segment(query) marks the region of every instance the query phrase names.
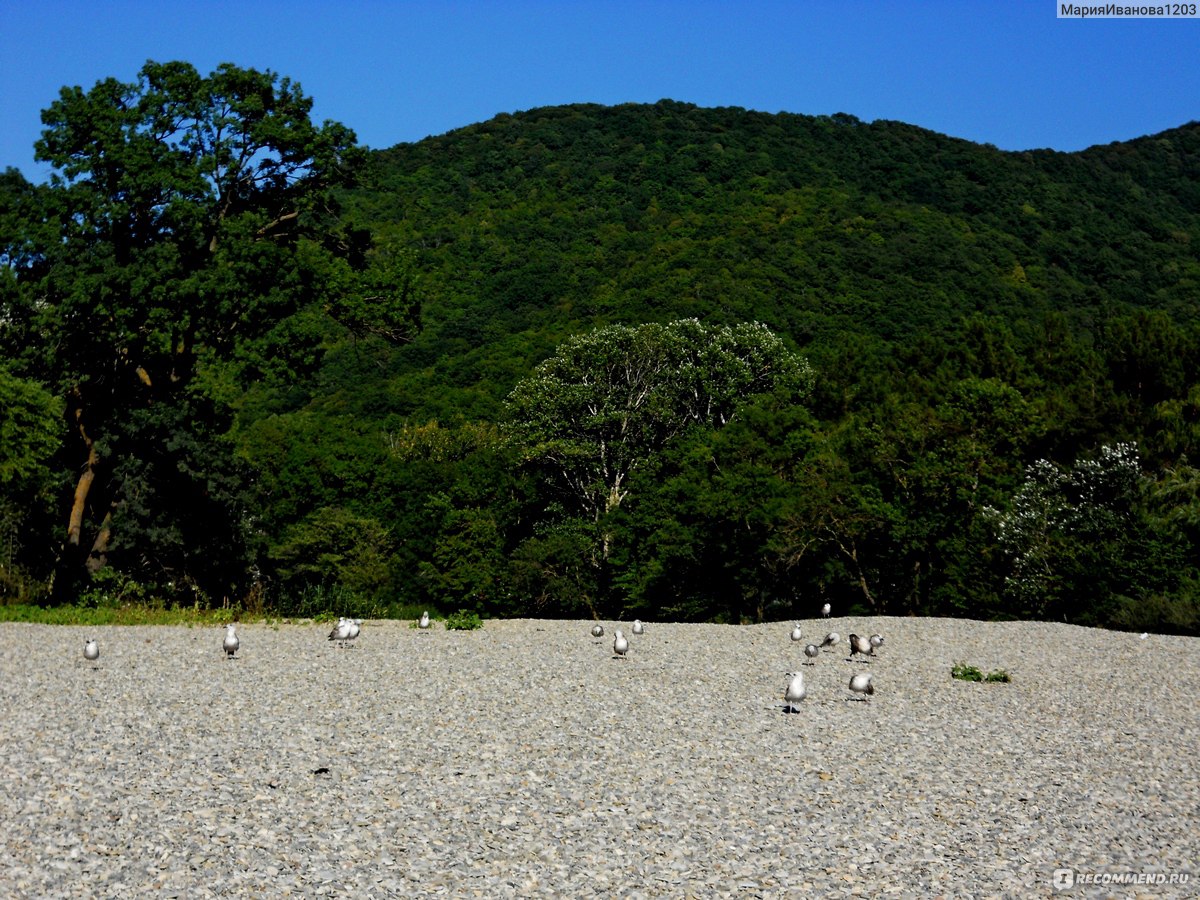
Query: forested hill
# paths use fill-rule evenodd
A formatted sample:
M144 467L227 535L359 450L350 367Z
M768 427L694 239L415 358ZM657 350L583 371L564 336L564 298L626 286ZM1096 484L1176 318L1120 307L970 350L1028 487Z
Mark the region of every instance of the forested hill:
M1069 154L1051 151L1005 152L897 122L864 123L851 116L772 114L663 101L653 105L576 105L535 109L375 153L368 186L354 195L349 207L382 241L410 252L423 278L424 333L408 353L424 363L440 358L454 371L452 381L502 393L565 335L600 323L660 321L693 316L712 322L762 321L800 345L853 331L895 341L956 327L963 317L976 314L1004 319L1024 342L1030 324L1055 310L1081 335L1117 309L1163 309L1179 323L1195 321L1200 304L1200 123L1150 137Z
M760 319L798 339L843 328L899 339L977 311L1012 318L1051 308L1085 316L1113 306L1155 307L1182 317L1195 316L1200 238L1200 125L1194 124L1155 136L1072 154L1043 151L1008 153L895 122L864 123L850 116L815 117L703 108L665 101L654 105L553 107L512 115L376 154L374 189L358 196L358 212L374 225L386 225L439 274L428 323L436 328L443 308L457 329L487 322L505 332L583 321L642 320L691 315L728 320Z

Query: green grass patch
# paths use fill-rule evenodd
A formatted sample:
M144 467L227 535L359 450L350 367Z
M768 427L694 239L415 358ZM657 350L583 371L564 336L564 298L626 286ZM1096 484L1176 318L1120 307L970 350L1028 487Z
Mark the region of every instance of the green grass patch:
M25 604L0 605L0 622L20 622L40 624L95 626L122 625L203 625L222 624L231 620L250 621L240 610L223 609L165 608L133 605L119 606L65 606L47 607ZM270 617L253 617L266 620Z

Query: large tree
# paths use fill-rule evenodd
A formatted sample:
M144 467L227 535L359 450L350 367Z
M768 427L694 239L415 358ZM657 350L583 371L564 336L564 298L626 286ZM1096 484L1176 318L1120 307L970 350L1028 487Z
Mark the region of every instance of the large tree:
M364 236L339 226L333 190L350 182L363 154L350 130L336 123L313 124L310 100L292 80L226 63L204 78L190 64L148 62L133 84L107 79L90 89L65 88L45 113L36 156L56 168L48 185L31 185L14 172L6 173L0 196L0 220L20 226L5 229L0 255L9 287L0 296L0 346L19 360L19 373L54 388L66 401L65 463L74 473L74 488L64 500L64 571L101 568L126 534L124 564L168 580L203 582L202 572L229 568L196 557L216 528L230 532L211 544L222 553L236 544L236 476L228 448L219 439L240 383L271 370L288 369L320 340L319 314L353 311L352 329L372 330L357 294L369 295L386 332L395 337L411 305L405 286L391 298Z
M810 387L811 371L802 357L792 354L772 331L758 323L708 327L693 318L663 324L651 323L638 326L611 325L568 340L528 378L518 384L507 399L510 426L528 459L545 465L582 510L595 520L616 509L627 496L630 473L688 428L698 425L717 428L729 423L747 397L780 389L804 392Z
M780 338L759 323L708 327L694 319L636 326L612 325L568 340L528 378L518 384L507 399L511 432L525 461L543 471L564 497L563 516L548 508L545 527L528 540L517 553L530 586L538 580L528 573L541 573L548 588L534 595L565 590L592 605L607 603L615 551L613 519L629 496L632 476L656 460L668 446L692 429L719 429L729 424L753 396L778 393L794 402L811 388L811 371L804 359L788 350ZM561 609L569 608L560 595L556 598ZM582 551L589 564L577 565Z

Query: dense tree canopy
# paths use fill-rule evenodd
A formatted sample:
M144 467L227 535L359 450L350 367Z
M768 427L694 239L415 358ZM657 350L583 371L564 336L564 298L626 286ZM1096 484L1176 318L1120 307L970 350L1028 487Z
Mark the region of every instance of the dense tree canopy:
M350 291L355 269L366 270L368 246L362 235L340 226L330 190L347 185L362 154L349 130L333 122L318 127L309 120L311 101L287 78L225 64L204 78L188 63L148 63L134 84L108 79L90 89L66 88L42 116L46 127L36 153L56 169L49 185L31 186L8 174L3 217L24 227L5 233L7 274L0 340L24 373L65 398L70 436L64 438L62 463L78 475L63 517L67 551L60 577L69 582L82 555L93 572L105 565L111 552L124 555L123 566L153 579L222 589L213 560L239 552L239 480L227 443L220 438L230 421L219 383L256 377L272 367L293 371L303 361L306 341L298 314L342 300L326 291Z
M757 324L709 328L694 320L681 320L663 325L610 326L567 340L554 356L540 364L530 377L519 382L507 400L511 429L530 460L548 464L575 501L593 520L613 512L629 493L628 479L634 469L662 451L671 440L693 426L719 428L728 424L747 397L780 389L800 397L812 379L806 363L788 351L776 335Z
M49 111L41 151L61 177L36 186L11 171L0 178L0 340L10 359L0 389L17 398L31 438L0 455L22 477L4 486L16 557L41 579L47 497L78 533L78 557L153 585L182 581L295 613L373 614L413 604L494 614L594 615L743 620L811 614L828 599L840 610L903 614L1040 617L1200 634L1200 533L1196 467L1200 443L1200 125L1077 153L1003 152L901 124L660 104L542 108L366 155L340 125L313 126L299 88L272 75L223 67L204 79L184 64L149 65L136 84L68 90Z

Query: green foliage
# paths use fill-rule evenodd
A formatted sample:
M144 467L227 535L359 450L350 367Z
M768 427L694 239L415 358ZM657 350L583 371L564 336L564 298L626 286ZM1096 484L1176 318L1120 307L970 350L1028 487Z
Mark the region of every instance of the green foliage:
M45 606L26 604L0 604L0 621L79 626L185 625L191 627L197 625L219 626L230 621L232 611L227 609L205 610L190 606L140 605L101 606L97 607L72 605ZM249 620L241 611L237 611L237 618L244 622Z
M997 668L986 674L977 666L969 666L964 662L956 662L950 669L950 677L957 679L961 682L985 682L989 684L1007 684L1013 680L1012 676L1001 668Z
M1011 683L1011 677L1009 673L1002 669L993 670L985 675L978 667L961 662L956 662L950 671L953 679L971 682L1002 683Z
M321 507L286 531L279 543L272 548L271 559L284 590L304 594L306 588L315 588L321 585L336 585L352 595L377 596L389 583L388 565L390 538L387 528L372 518L361 516L342 508ZM307 615L302 609L296 614Z
M33 536L46 527L52 515L55 488L54 455L62 438L62 403L40 385L14 376L0 365L0 597L29 600L39 596L38 574L44 572L49 563L49 550Z
M278 614L298 618L312 619L315 623L335 621L340 617L368 619L381 617L387 607L340 583L326 584L305 583L293 590L282 589L279 596L272 601L272 609Z
M975 682L982 682L984 679L984 674L978 667L968 665L964 662L956 662L950 671L953 679Z
M1041 459L1027 469L1025 480L1005 513L989 508L988 515L995 523L1000 547L1013 565L1005 583L1020 613L1037 618L1066 616L1074 621L1086 621L1087 616L1107 615L1116 597L1139 585L1144 589L1160 583L1148 565L1153 557L1147 552L1151 538L1135 508L1142 486L1137 447L1129 443L1101 447L1096 459L1079 460L1069 472ZM1088 607L1076 605L1086 596Z
M56 559L118 573L188 605L225 598L248 609L307 610L311 616L412 615L424 608L476 610L480 615L628 616L739 621L810 614L817 596L853 613L1037 617L1197 634L1200 318L1194 301L1200 278L1200 125L1079 153L1004 153L893 122L767 114L673 103L538 109L366 155L340 126L315 127L296 84L226 65L206 78L182 64L148 65L136 84L67 90L49 112L41 153L59 168L60 181L34 186L11 170L0 177L0 394L23 424L0 447L0 500L6 596L37 597ZM92 473L74 554L58 545L76 489ZM53 581L61 602L89 588L59 572ZM219 129L208 99L221 100L229 114ZM227 138L254 150L243 158L225 151Z
M444 625L447 630L475 630L483 627L483 621L477 612L465 610L460 610L455 613L448 615L445 620Z
M332 190L349 184L363 154L350 131L335 122L317 126L309 118L312 103L289 78L224 64L204 78L189 64L147 62L133 84L106 78L91 89L65 88L43 115L45 127L36 155L56 168L49 185L35 188L7 175L0 198L0 220L20 226L4 236L0 345L16 359L14 372L52 386L65 400L73 438L63 443L59 465L78 480L60 512L67 540L55 588L67 594L82 576L112 564L141 579L189 582L208 594L246 588L248 561L241 511L243 474L233 471L222 439L229 429L229 400L235 385L267 377L296 377L329 331L298 340L306 315L335 292L362 281L385 317L396 311L395 297L378 295L388 278L372 272L367 236L339 223Z
M510 428L528 460L545 463L585 513L595 519L616 509L627 496L630 473L690 427L724 427L749 396L776 391L803 394L813 378L805 361L786 350L781 340L760 324L710 328L694 320L678 320L665 325L609 326L566 340L555 355L538 366L532 376L519 382L507 400Z
M160 605L162 601L156 601L156 591L149 587L114 569L105 569L97 573L91 580L86 591L82 592L74 604L83 609L113 609L125 606L139 606Z
M26 482L44 482L48 479L49 463L61 437L62 402L38 384L15 377L0 366L0 486L7 488L15 483Z

